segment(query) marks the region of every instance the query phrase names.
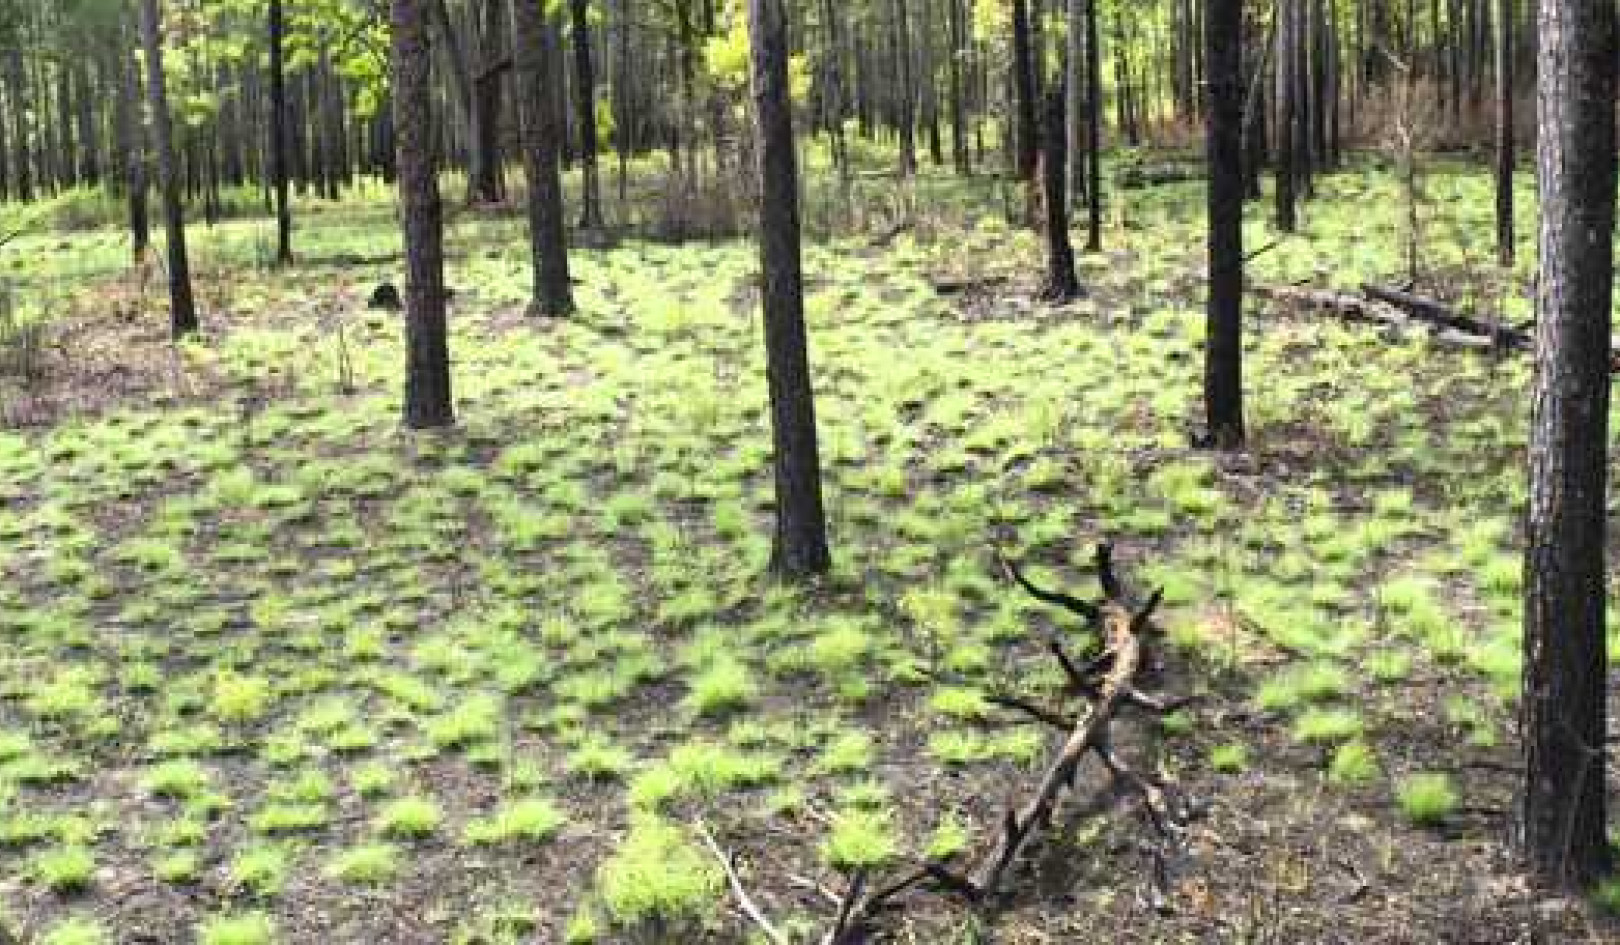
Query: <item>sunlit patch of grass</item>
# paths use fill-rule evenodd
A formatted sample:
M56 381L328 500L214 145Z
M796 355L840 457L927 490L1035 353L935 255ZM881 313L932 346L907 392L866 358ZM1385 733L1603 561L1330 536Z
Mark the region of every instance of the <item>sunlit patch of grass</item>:
M439 805L430 798L413 796L399 798L387 803L379 810L375 825L377 832L383 836L393 838L418 839L431 836L438 828L443 816Z
M339 852L329 860L324 870L326 875L337 880L355 885L380 886L392 881L400 870L400 856L398 848L386 843L370 842L354 846Z
M198 929L198 945L272 945L275 939L275 927L269 916L261 912L224 915L205 920Z
M551 838L567 823L567 816L554 804L545 798L533 797L515 800L502 804L490 817L469 821L463 837L469 844L484 845L515 841L541 842Z
M892 815L886 811L860 807L843 811L835 815L828 833L821 846L821 856L832 867L845 871L878 867L886 864L898 855L899 845L894 829Z

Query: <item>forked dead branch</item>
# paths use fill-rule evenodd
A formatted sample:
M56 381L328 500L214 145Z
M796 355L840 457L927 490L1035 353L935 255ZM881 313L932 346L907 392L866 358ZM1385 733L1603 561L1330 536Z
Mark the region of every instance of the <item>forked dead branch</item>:
M820 890L836 910L832 925L819 940L824 945L849 945L866 939L879 919L911 891L925 886L978 907L990 903L1006 889L1010 873L1039 834L1051 827L1062 795L1077 788L1082 762L1094 754L1111 776L1140 798L1157 841L1172 839L1185 817L1171 802L1165 785L1128 767L1115 749L1112 727L1123 709L1132 707L1154 713L1173 712L1188 701L1150 694L1139 687L1151 660L1147 645L1162 592L1156 591L1144 600L1131 592L1115 571L1111 546L1105 543L1096 547L1095 566L1102 594L1094 601L1036 586L1008 559L997 557L1007 576L1033 598L1076 614L1098 635L1099 648L1078 660L1060 633L1045 632L1044 647L1064 672L1063 704L1049 705L1036 695L1011 691L991 692L986 701L1067 734L1060 748L1022 801L1010 804L982 852L963 869L942 858L914 864L887 883L874 885L866 872L856 873L842 896ZM703 838L722 865L741 909L772 943L788 942L749 894L733 857L705 832ZM1163 895L1163 851L1155 845L1154 894Z

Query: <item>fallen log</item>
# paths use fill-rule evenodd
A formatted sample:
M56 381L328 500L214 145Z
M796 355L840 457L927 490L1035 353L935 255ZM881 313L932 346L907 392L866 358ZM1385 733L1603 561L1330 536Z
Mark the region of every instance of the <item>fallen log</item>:
M1151 165L1126 167L1119 171L1116 178L1116 185L1122 189L1144 189L1149 187L1203 180L1207 175L1207 171L1203 163Z
M1533 339L1529 333L1500 323L1487 321L1463 314L1439 301L1398 289L1371 284L1363 284L1362 291L1368 298L1392 305L1416 319L1464 333L1489 339L1499 347L1530 350Z

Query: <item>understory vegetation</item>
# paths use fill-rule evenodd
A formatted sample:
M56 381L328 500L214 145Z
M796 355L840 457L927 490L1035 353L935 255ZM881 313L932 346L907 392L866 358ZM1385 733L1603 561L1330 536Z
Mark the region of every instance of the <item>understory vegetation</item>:
M1126 812L1081 811L1048 842L1075 877L1071 902L1015 894L1001 922L1058 938L1113 921L1145 940L1309 941L1331 932L1367 941L1395 915L1415 939L1438 940L1457 922L1526 915L1492 846L1512 790L1510 729L1520 674L1522 476L1528 359L1458 349L1274 304L1256 304L1246 336L1251 451L1220 457L1190 448L1201 352L1201 183L1133 190L1111 208L1109 253L1080 258L1087 298L1060 307L1031 302L1034 236L982 211L990 186L926 176L900 198L928 212L890 238L834 237L807 250L807 303L836 567L810 589L769 583L769 431L750 245L635 242L574 253L578 318L526 322L527 264L518 220L468 216L451 228L452 341L459 426L409 436L398 429L398 316L364 307L373 286L398 279L385 192L302 217L300 265L271 274L254 252L267 224L247 220L194 229L208 334L170 350L109 229L18 239L2 265L34 279L75 274L49 318L66 329L38 378L7 378L0 479L0 934L60 945L155 936L227 945L284 941L740 941L749 934L695 825L742 851L773 914L806 933L828 909L814 888L915 857L964 855L979 845L1051 739L985 699L1010 679L1038 692L1062 687L1034 629L1080 632L1004 584L993 553L1020 559L1047 586L1084 586L1093 545L1108 538L1133 577L1165 590L1160 656L1191 702L1147 732L1161 774L1202 807L1169 881L1181 892L1172 912L1141 914L1147 866ZM1353 285L1401 271L1397 181L1370 161L1321 180L1303 231L1254 259L1251 283ZM1436 291L1522 318L1529 309L1470 241L1490 219L1485 175L1443 164L1430 177L1426 257ZM902 918L914 941L961 941L977 920L944 900ZM102 382L110 342L136 378ZM942 278L979 287L946 297Z

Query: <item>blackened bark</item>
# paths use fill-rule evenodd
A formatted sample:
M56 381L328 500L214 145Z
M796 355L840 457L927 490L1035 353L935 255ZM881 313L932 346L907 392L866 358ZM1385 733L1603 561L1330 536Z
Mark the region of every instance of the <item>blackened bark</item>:
M1204 386L1207 432L1211 445L1222 450L1238 449L1244 442L1242 395L1243 204L1244 200L1243 143L1242 0L1206 0L1204 37L1208 95L1206 109L1208 166L1208 235L1209 275L1205 379Z
M1038 158L1037 104L1035 100L1035 67L1031 41L1027 0L1012 0L1012 64L1015 99L1015 174L1019 180L1033 181Z
M124 175L125 194L131 237L132 261L138 265L145 257L150 245L150 229L148 209L147 137L140 109L140 79L135 58L121 43L117 65L116 131L119 148L118 160ZM122 34L127 28L127 20L120 28Z
M432 95L426 3L431 0L391 0L391 82L407 270L405 299L406 371L403 423L410 429L442 427L454 423L447 338L443 268L442 204L438 184L431 110Z
M1293 4L1298 0L1278 0L1276 15L1276 40L1274 60L1276 117L1275 179L1276 228L1285 233L1293 233L1297 226L1296 208L1295 167L1296 89L1293 73L1297 58L1294 49L1296 38Z
M268 15L270 83L269 147L270 173L277 225L276 263L284 265L292 262L292 225L288 176L287 139L287 104L284 62L284 12L282 0L270 0Z
M499 200L498 188L494 184L493 156L483 149L488 140L480 123L484 112L475 89L469 56L453 23L445 0L427 0L435 23L444 40L457 101L467 122L468 174L468 189L467 198L469 203L494 202ZM396 102L396 136L402 131L398 127Z
M1042 184L1046 218L1047 274L1042 296L1053 302L1068 302L1081 294L1069 232L1069 205L1066 191L1068 174L1065 93L1066 80L1061 78L1048 94L1043 135Z
M972 171L968 147L966 121L967 109L965 101L964 80L962 73L962 58L966 51L967 43L961 0L947 0L947 26L950 42L947 60L947 74L951 132L951 148L953 167L959 176L968 176Z
M198 323L190 278L184 219L171 119L168 109L166 82L163 70L163 49L157 0L140 0L140 27L146 62L148 99L163 202L171 309L171 334L177 339L197 331Z
M916 112L916 93L913 75L910 28L906 0L892 0L893 55L897 72L896 87L898 111L896 122L899 138L898 173L901 178L910 178L915 174L917 165L915 142Z
M581 146L580 158L582 166L581 227L587 230L600 229L603 225L600 195L594 66L592 59L587 0L570 0L572 42L574 51L576 112Z
M1496 40L1497 111L1495 180L1496 236L1498 262L1504 267L1512 267L1515 256L1515 235L1513 177L1515 166L1513 35L1514 0L1498 0Z
M1086 0L1086 83L1087 165L1088 235L1086 249L1087 253L1097 253L1102 251L1102 202L1100 165L1102 121L1100 32L1098 21L1098 0Z
M1521 717L1525 759L1522 812L1523 839L1532 872L1545 883L1581 887L1596 881L1608 867L1609 851L1605 832L1606 718L1605 589L1605 501L1616 174L1615 113L1616 76L1615 7L1609 0L1540 0L1538 150L1541 222L1535 381L1533 385L1524 626L1525 652Z
M574 311L567 250L559 156L563 127L552 97L546 93L557 45L554 30L547 24L538 4L519 1L513 5L513 50L525 175L528 193L527 203L533 284L530 311L534 315L561 316Z
M476 189L481 199L487 202L505 200L505 178L500 146L500 120L504 70L502 63L506 61L505 28L509 21L503 0L483 0L480 16L474 18L478 23L479 70L474 82L474 126L479 139L473 147L480 156L479 167L480 178L476 183Z
M752 90L760 149L758 157L761 187L760 234L763 309L773 433L777 514L771 569L786 577L801 578L826 572L830 564L821 489L816 423L804 320L797 168L789 89L787 26L783 0L748 0Z

